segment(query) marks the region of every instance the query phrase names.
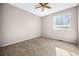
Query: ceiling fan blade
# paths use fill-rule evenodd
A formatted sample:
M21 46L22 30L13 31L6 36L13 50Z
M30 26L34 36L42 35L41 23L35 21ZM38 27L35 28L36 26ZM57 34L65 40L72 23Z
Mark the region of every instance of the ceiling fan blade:
M43 6L43 3L38 3L42 6Z
M48 4L49 3L44 3L44 6Z
M34 8L36 9L42 7L40 6L36 7Z
M49 6L45 6L46 8L51 9L51 7Z

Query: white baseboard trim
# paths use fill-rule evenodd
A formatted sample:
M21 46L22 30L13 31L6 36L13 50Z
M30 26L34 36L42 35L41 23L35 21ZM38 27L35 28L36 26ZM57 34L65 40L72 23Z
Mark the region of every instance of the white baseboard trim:
M18 43L25 41L26 41L26 38L25 40L15 41L17 42L9 43L1 46L3 47L7 46ZM32 37L34 38L27 39L28 40L35 39L36 38L40 38L38 37Z
M14 44L19 43L25 41L26 41L26 38L25 40L22 40L11 43L3 45L2 46L2 47ZM33 37L29 39L27 39L28 40L34 39L37 38L42 37L50 39L55 39L53 38L46 37L42 36L38 36L40 37ZM57 40L70 43L77 44L79 46L77 43L75 43L67 41L56 39Z
M53 39L60 41L66 42L78 45L78 43L69 41L63 40L52 38L47 37L43 36L44 38Z

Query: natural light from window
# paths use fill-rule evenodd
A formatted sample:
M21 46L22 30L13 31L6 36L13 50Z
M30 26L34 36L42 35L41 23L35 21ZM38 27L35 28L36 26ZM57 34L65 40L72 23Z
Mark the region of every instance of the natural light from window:
M67 14L63 14L55 16L53 18L54 22L53 20L54 28L56 30L69 30L71 26L71 20L70 22L71 18L71 13L65 13Z

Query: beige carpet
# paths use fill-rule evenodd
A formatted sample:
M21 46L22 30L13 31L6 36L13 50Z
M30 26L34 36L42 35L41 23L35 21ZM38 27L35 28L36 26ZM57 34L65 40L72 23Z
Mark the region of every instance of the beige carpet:
M75 56L79 55L79 47L78 49L77 45L70 43L65 42L57 40L45 38L36 38L34 39L28 40L18 43L4 47L0 50L1 55L6 56L74 56L77 55Z

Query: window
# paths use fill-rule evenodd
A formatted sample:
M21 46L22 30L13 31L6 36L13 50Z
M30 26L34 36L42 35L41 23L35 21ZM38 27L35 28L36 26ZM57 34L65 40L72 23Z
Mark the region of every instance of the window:
M53 17L54 22L53 20L54 24L53 22L54 25L54 29L57 30L61 30L70 29L71 25L70 27L71 23L70 25L71 15L70 13L69 13L65 13L67 14L58 15Z

